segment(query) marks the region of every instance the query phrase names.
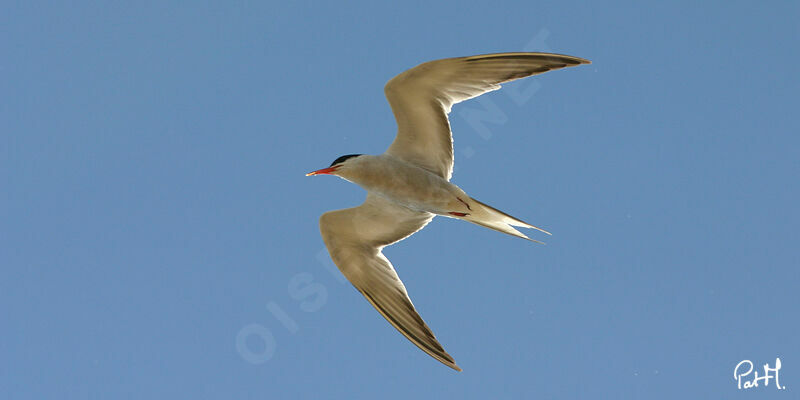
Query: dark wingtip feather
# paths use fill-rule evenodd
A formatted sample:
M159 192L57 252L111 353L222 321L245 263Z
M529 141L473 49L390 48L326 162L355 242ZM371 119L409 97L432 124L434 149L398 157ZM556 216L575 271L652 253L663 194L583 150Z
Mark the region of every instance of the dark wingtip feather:
M570 65L591 64L591 61L581 58L567 55L552 53L538 53L532 52L530 53L502 53L479 55L467 57L466 56L465 61L471 62L490 59L504 59L511 60L515 59L522 60L530 59L534 58L539 59L549 59L556 63L564 63Z

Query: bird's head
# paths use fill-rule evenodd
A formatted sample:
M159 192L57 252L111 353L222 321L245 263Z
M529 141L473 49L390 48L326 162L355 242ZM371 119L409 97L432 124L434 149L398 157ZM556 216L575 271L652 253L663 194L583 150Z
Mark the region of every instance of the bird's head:
M307 173L306 176L325 174L333 175L342 176L342 173L353 167L355 159L362 154L351 154L349 155L344 155L340 157L333 161L329 167Z

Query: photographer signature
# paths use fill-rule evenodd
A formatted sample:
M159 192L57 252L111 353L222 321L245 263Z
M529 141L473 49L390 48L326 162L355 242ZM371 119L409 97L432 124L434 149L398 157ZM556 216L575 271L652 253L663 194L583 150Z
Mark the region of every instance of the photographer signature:
M749 360L744 360L738 363L734 370L734 380L736 380L738 385L738 389L747 389L759 386L759 381L762 381L764 386L768 388L771 378L774 378L775 385L778 390L785 389L787 388L779 384L779 372L781 368L781 359L776 357L775 368L770 368L768 363L764 364L764 376L759 376L758 371L754 371L753 363ZM751 380L747 379L752 372L754 374Z

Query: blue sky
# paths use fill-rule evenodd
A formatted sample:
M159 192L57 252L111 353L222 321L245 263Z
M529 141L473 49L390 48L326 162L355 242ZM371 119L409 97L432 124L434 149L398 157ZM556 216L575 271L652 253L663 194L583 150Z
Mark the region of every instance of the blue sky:
M0 17L0 184L0 361L0 398L562 398L785 398L800 389L798 234L800 125L797 121L799 5L777 1L767 7L748 2L693 3L485 2L374 4L280 4L253 1L201 2L7 3ZM552 51L591 59L594 64L543 74L455 107L451 116L456 148L455 183L480 200L553 232L543 247L459 221L439 218L413 237L386 250L423 317L464 371L456 374L403 339L331 266L318 231L318 216L326 211L361 204L364 190L336 178L302 176L346 153L381 153L394 137L395 123L381 89L389 78L422 62L447 57L520 50ZM735 364L748 358L758 367L782 358L781 391L773 385L738 391L733 375Z

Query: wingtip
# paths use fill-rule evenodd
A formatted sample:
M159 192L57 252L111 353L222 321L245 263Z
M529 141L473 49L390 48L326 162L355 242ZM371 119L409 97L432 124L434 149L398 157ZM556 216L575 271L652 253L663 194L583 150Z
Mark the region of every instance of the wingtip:
M573 64L575 65L590 64L592 63L591 60L586 59L579 57L571 56L567 56L565 57L570 57L573 61L577 61L577 64Z
M574 66L586 64L591 64L592 62L590 60L579 57L562 54L553 53L552 55L557 56L564 57L564 61L569 65L566 66Z
M593 63L590 60L578 57L571 56L567 56L565 57L570 57L570 61L568 66L575 66L580 65L589 64Z
M438 361L440 361L445 365L456 371L461 372L462 372L462 368L461 368L453 361L447 360L447 362L440 360Z
M452 356L451 356L445 352L444 355L447 357L434 357L443 364L459 372L463 371L462 370L456 363Z

